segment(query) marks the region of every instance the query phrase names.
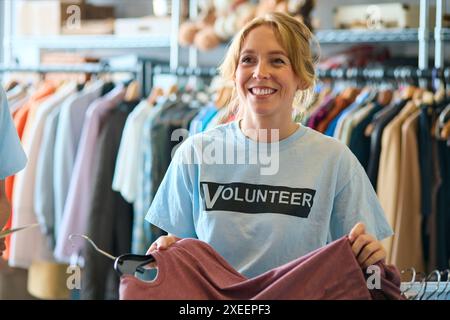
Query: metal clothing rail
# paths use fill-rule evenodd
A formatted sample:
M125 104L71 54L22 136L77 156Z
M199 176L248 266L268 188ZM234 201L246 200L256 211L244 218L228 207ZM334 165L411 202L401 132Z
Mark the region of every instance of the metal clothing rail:
M211 67L212 68L202 67L184 67L180 66L176 68L172 68L166 65L154 65L152 71L154 75L161 74L169 74L179 76L188 76L209 77L213 77L219 74L217 68Z
M136 79L141 85L141 93L143 97L147 93L145 85L145 74L146 72L144 64L140 62L136 67L129 68L112 67L107 63L87 63L72 65L49 65L27 66L10 66L0 65L0 74L5 73L36 73L40 74L51 73L81 73L92 74L125 73L132 74L132 77Z
M59 65L37 66L0 66L0 73L14 72L17 73L90 73L94 74L107 73L128 73L137 74L141 71L137 68L112 68L107 65L94 63L84 63L86 64L74 65Z
M388 78L402 80L427 78L438 77L450 79L450 68L442 69L422 69L410 66L400 66L398 67L385 67L363 68L345 68L323 69L317 69L316 72L319 78L355 79L359 78L364 79L380 80ZM175 69L170 68L170 66L162 65L154 65L152 69L152 74L169 74L179 76L189 76L212 77L218 74L217 68L204 68L199 67L195 68L189 67L178 67Z
M412 278L410 282L402 282L400 288L403 295L410 300L450 300L450 268L444 271L434 270L427 275L427 274L420 272L418 274L414 268L410 268L406 270L412 272ZM446 276L446 281L441 281L442 277L444 280ZM406 272L402 270L402 274Z
M324 69L316 69L318 78L348 79L375 80L381 81L386 79L403 80L413 80L437 78L444 79L448 82L450 79L450 68L442 69L424 69L408 66L401 66L397 67L386 67L364 68L346 68Z

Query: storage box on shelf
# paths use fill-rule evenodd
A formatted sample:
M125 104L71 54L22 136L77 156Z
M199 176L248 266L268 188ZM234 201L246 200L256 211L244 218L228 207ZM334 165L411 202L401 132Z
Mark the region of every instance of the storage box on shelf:
M119 36L149 35L160 36L170 36L172 28L171 27L172 24L170 16L147 16L149 17L116 19L115 22L114 33Z
M419 17L420 9L419 5L398 3L385 3L383 4L344 5L336 7L334 11L334 27L338 29L369 29L374 30L378 29L401 28L419 28ZM429 20L430 26L435 24L435 8L430 6L430 22Z
M16 2L17 10L17 34L20 36L52 36L62 34L93 34L113 34L113 21L115 14L115 8L112 6L99 6L87 4L85 0L42 0L38 1L32 0L20 0ZM43 19L43 17L51 17L51 19Z

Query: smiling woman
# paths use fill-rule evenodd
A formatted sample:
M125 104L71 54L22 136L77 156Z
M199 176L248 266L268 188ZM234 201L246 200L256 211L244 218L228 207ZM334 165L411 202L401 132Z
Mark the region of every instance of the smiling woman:
M263 121L266 126L270 124L283 131L280 139L290 135L297 127L292 120L293 117L300 107L309 102L313 95L313 89L316 81L314 66L315 62L310 47L310 42L315 41L311 31L302 23L291 17L280 14L270 14L252 21L236 36L230 46L229 52L220 68L221 75L226 79L236 81L236 87L233 93L232 101L229 105L231 112L237 114L237 119L244 119L242 128L245 132L246 126L253 126L258 122Z
M247 277L254 277L324 246L331 241L347 235L358 262L364 267L382 261L386 255L380 240L392 235L392 230L387 221L364 169L348 148L338 141L294 122L293 112L311 97L315 81L314 61L310 46L313 36L302 22L285 14L272 13L252 21L237 34L231 44L220 70L223 77L234 82L233 98L230 107L237 120L190 137L178 148L147 214L147 221L170 233L153 243L149 251L166 249L182 238L196 238L213 246L234 268ZM200 158L205 141L223 141L225 151L235 147L257 155L261 146L277 146L271 156L277 163L276 169L262 174L263 163L231 164L189 162L189 154Z

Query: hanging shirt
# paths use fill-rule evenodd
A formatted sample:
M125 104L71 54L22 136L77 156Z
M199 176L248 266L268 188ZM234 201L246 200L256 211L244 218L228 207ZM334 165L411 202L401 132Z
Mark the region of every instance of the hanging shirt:
M51 250L54 249L56 239L55 236L55 211L54 207L55 203L55 191L53 183L54 179L54 152L58 122L62 104L56 106L52 112L48 116L45 122L42 142L37 161L37 167L34 202L34 207L38 220L41 224L42 230L46 236Z
M91 103L100 96L104 84L103 81L98 81L89 85L66 101L61 108L58 122L57 137L55 142L54 155L54 174L55 206L55 234L57 236L61 222L74 164L82 129L85 113Z
M307 255L296 259L282 266L270 270L259 276L248 279L239 273L210 246L204 242L193 239L183 239L175 243L168 250L152 252L158 267L158 276L153 282L144 282L131 275L121 276L120 299L127 300L236 300L286 300L303 299L307 300L344 299L366 300L375 299L403 299L400 293L400 279L398 271L395 267L378 264L380 272L380 288L374 289L369 289L365 277L369 273L364 273L358 264L347 238L344 237Z
M387 108L384 108L375 115L374 114L374 119L372 122L374 128L371 134L370 150L370 154L367 172L370 180L375 189L377 188L377 180L380 161L381 145L382 136L384 128L389 124L391 120L395 117L406 104L409 100L400 100L395 102Z
M421 232L421 201L420 192L421 188L420 179L420 173L418 145L418 124L420 111L417 110L403 122L401 130L400 172L396 173L399 177L399 185L397 190L398 196L395 227L394 228L395 232L390 259L391 263L401 270L413 267L417 270L426 270L423 256Z
M14 117L14 123L18 134L23 144L23 136L28 118L28 115L31 107L39 101L46 98L49 95L53 93L55 89L54 86L47 83L45 83L40 87L36 91L31 93L29 100L25 102L23 106L15 112ZM13 193L15 176L8 176L5 181L6 193L7 197L10 202L11 206L11 213L8 221L5 226L5 228L11 228L14 212ZM5 239L5 243L6 249L4 252L3 257L7 260L9 260L10 247L11 241L11 235L8 235Z
M132 203L136 200L136 190L138 183L137 175L142 166L141 159L139 156L139 149L142 143L142 127L148 115L154 111L152 106L146 100L142 100L130 114L127 119L123 132L117 157L112 187L114 191L120 192L123 197L127 202Z
M371 94L370 90L362 90L356 98L354 102L346 108L339 113L331 122L327 128L325 132L326 135L336 137L334 138L339 138L340 131L345 118L350 114L359 108L370 98Z
M307 125L307 126L311 128L316 129L319 124L324 120L330 110L333 108L335 100L335 96L331 94L324 98L319 108L313 112L309 118Z
M383 108L378 102L374 102L366 109L361 109L362 112L357 112L348 123L347 132L344 132L344 136L348 134L348 142L347 144L352 152L353 152L360 162L363 167L367 170L368 165L369 161L370 151L370 137L367 137L364 133L367 127L370 123L374 115Z
M41 223L38 218L34 210L34 189L36 178L37 162L43 134L46 119L53 109L61 103L70 95L75 91L76 85L73 83L69 83L59 88L56 92L41 103L34 111L34 116L32 120L28 119L27 124L28 131L24 132L24 149L28 157L28 163L24 170L17 174L14 185L13 202L14 203L13 212L12 228L20 227L28 224ZM11 239L11 250L9 262L10 266L28 268L31 264L33 260L44 259L52 259L51 252L45 237L41 230L34 228L25 232L13 233Z
M83 246L83 242L79 241L71 243L68 240L70 234L85 234L86 230L89 205L92 192L92 167L96 153L96 147L100 130L108 113L121 102L125 94L125 90L123 85L119 85L103 97L98 99L93 102L86 112L85 119L80 140L79 150L77 152L63 216L56 242L54 254L59 261L66 262L70 262L70 256L74 253L79 253Z
M160 102L150 109L142 123L140 130L135 130L138 135L135 152L137 158L135 163L132 162L133 170L136 170L136 174L134 182L136 183L135 189L136 197L133 203L133 207L134 215L133 220L132 243L131 252L137 254L144 254L151 242L151 226L144 218L150 204L148 199L150 191L144 194L144 186L147 186L151 179L145 179L145 177L149 177L151 170L151 147L150 128L152 122L162 105L161 100L159 100ZM146 150L150 150L148 155Z
M404 121L413 113L419 109L414 102L410 101L391 122L387 124L383 131L382 137L382 141L376 191L389 223L393 228L395 228L398 209L399 189L401 161L401 127ZM387 256L387 262L391 263L392 238L384 240L384 246Z
M122 134L127 117L138 102L123 102L108 115L98 141L98 156L94 164L92 197L89 206L87 234L99 247L113 255L117 256L124 252L130 252L131 246L131 237L133 213L131 204L127 203L119 193L112 190L112 183L117 156ZM85 266L83 272L81 299L118 299L119 280L115 275L109 259L97 253L90 245L85 251Z
M216 250L238 271L248 277L256 276L308 253L348 233L360 221L365 223L368 232L380 240L393 234L374 191L361 165L346 146L309 128L300 126L296 132L278 143L260 144L246 137L241 131L236 121L188 138L178 149L145 219L166 231L181 238L192 237L207 242Z
M0 141L0 181L23 169L27 161L26 156L23 150L15 127L12 119L4 91L0 87L0 128L1 132Z
M217 113L218 112L217 108L213 105L209 105L205 107L202 107L198 114L197 114L191 122L189 129L189 134L192 135L203 132L206 128L208 124L214 117Z

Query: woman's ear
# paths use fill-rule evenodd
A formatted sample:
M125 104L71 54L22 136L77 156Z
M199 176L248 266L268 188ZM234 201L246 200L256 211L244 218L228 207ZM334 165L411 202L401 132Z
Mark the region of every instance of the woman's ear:
M297 90L301 90L302 91L307 89L308 87L308 83L304 80L300 79L299 81L298 79L298 83Z

